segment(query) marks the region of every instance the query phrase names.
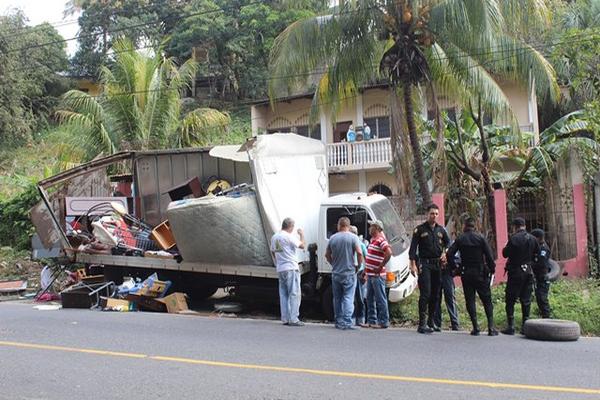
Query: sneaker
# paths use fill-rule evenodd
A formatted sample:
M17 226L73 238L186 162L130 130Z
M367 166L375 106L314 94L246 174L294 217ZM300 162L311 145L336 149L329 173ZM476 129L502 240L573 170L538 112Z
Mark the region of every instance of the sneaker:
M441 332L441 327L437 326L438 325L432 325L434 326L429 326L430 329L434 332Z
M499 334L497 330L493 328L492 329L488 329L488 336L498 336Z
M354 325L350 325L343 328L345 330L357 330L361 329L357 326Z
M286 321L281 323L283 323L283 325L289 325L289 321Z
M480 330L476 329L473 329L470 333L470 335L475 336L479 336L480 334Z
M375 329L387 329L388 327L387 325L377 324L373 324L369 325L370 328Z
M417 330L418 333L425 334L431 334L433 331L433 329L427 326L419 326Z
M287 325L289 326L300 327L305 325L305 323L301 321L296 321L298 322L291 322Z
M371 326L370 325L365 323L360 323L357 325L363 328L367 328Z

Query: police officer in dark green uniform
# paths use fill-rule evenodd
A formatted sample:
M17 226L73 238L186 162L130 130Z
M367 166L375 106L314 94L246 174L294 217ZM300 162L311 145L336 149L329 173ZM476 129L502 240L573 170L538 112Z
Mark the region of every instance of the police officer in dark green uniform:
M475 231L475 219L467 218L464 223L463 233L456 239L447 252L448 265L452 269L456 268L455 259L456 252L460 252L460 270L463 289L467 308L473 327L470 335L479 336L480 332L478 324L476 306L476 292L483 303L487 319L489 336L498 336L494 323L493 308L490 285L492 277L495 273L495 263L491 249L486 239L479 233Z
M545 240L545 232L541 229L535 229L530 232L537 240L539 244L539 252L534 256L533 265L533 271L535 279L535 291L536 301L542 318L550 318L551 310L548 298L550 287L550 283L546 276L550 270L550 266L549 262L551 254L550 249Z
M418 276L418 282L420 294L419 299L419 323L418 332L426 334L442 330L434 324L433 318L441 285L441 269L446 267L446 258L445 253L450 241L449 237L444 227L436 222L439 212L439 207L432 203L427 209L427 221L417 226L413 233L409 253L411 273Z
M514 318L514 306L517 300L520 300L522 311L522 323L524 324L529 317L530 312L531 298L533 290L533 274L532 267L534 256L539 253L539 246L537 240L530 234L526 231L525 222L523 218L518 217L513 220L512 224L514 231L507 244L502 251L503 256L507 258L506 269L508 276L505 293L505 303L507 319L507 328L501 332L508 335L515 335Z

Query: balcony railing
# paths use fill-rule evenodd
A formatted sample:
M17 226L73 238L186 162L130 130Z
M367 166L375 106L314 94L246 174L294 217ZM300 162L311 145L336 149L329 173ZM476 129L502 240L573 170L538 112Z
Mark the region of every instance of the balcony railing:
M389 166L392 159L391 146L389 138L357 142L347 142L327 144L327 154L328 166L331 172L339 171L384 168Z

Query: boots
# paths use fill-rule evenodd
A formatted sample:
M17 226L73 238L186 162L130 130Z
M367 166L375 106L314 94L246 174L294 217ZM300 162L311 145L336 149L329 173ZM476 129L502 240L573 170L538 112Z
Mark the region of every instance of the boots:
M419 325L417 331L418 333L425 334L430 334L434 331L426 324L426 313L420 312L419 315Z
M472 324L473 328L471 332L469 333L473 336L479 336L480 332L479 326L478 325L478 321L476 315L470 315L470 317Z
M501 331L504 334L509 335L513 335L515 334L514 323L514 316L508 316L507 319L507 328Z
M488 327L488 336L498 336L498 332L495 327L493 312L493 307L492 309L491 303L489 307L485 307L486 315Z

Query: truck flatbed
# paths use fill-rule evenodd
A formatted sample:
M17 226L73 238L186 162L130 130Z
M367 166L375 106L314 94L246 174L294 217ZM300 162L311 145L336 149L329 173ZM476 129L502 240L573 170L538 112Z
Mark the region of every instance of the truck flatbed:
M98 264L123 267L144 268L161 270L182 271L213 274L235 276L241 276L274 279L279 278L274 266L231 265L195 263L182 261L180 264L174 259L166 259L146 257L121 256L98 254L77 253L75 257L76 262L91 264ZM300 264L300 271L303 274L309 271L309 266L304 264Z

